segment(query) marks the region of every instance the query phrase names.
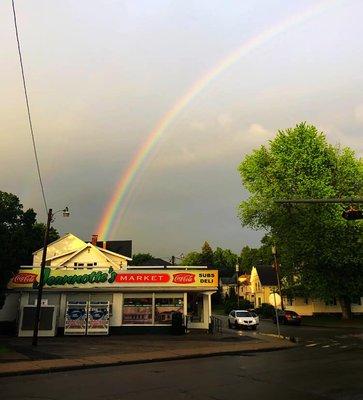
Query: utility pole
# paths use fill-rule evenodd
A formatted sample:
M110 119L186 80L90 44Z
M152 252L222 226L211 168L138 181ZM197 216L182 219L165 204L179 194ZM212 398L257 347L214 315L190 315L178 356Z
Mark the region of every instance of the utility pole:
M42 297L44 282L43 283L45 269L47 249L49 239L49 235L50 227L52 221L55 214L62 211L63 213L63 217L69 217L70 214L67 206L65 209L57 211L53 215L52 209L49 209L48 212L46 228L44 236L44 241L42 257L41 264L40 276L39 280L37 301L36 308L34 323L32 345L37 347L38 339L39 326L41 314L41 307Z
M277 333L279 337L280 335L280 331L279 318L277 309L276 300L276 292L274 289L273 295L274 293L274 298L275 314L277 329Z
M49 239L49 233L51 221L53 216L52 209L48 209L48 214L46 228L44 238L44 243L41 263L40 278L38 288L38 292L34 324L33 336L32 343L33 346L37 346L38 340L39 323L40 321L41 306L43 287L43 283L47 251L47 247Z
M279 294L281 301L280 299L281 305L281 309L284 310L283 300L281 286L279 270L279 265L277 259L277 252L276 247L274 244L272 247L272 252L274 259L274 266L276 274L278 289Z
M237 296L237 300L238 310L239 308L240 303L239 292L239 265L237 262L236 267L236 278Z

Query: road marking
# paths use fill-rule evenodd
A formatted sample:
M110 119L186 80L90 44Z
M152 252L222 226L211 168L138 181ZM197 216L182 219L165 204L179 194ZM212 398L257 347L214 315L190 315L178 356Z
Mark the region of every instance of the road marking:
M342 348L347 348L349 346L346 345L341 346L339 347L341 348L344 349Z
M329 345L326 345L322 346L322 348L329 348L331 346Z
M312 343L310 344L304 346L306 347L312 347L317 346L317 343Z

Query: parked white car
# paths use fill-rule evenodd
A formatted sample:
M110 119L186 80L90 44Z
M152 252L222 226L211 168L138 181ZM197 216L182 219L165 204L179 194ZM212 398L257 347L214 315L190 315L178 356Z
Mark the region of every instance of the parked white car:
M260 323L258 314L254 311L250 311L250 313L255 319L257 325L259 325L259 323Z
M256 320L249 311L245 310L232 310L228 316L228 327L230 328L234 327L238 329L239 328L244 328L256 330L257 326Z

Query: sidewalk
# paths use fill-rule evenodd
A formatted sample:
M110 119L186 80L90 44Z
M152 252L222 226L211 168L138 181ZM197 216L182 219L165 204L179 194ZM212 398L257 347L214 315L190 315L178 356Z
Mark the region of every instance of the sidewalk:
M130 335L101 337L84 336L86 337L72 336L49 338L39 338L39 345L34 349L31 345L31 338L0 338L1 346L6 349L0 353L0 376L7 376L51 372L118 365L196 358L221 355L280 350L296 346L287 340L247 332L237 333L213 335L193 333L183 336L159 335Z

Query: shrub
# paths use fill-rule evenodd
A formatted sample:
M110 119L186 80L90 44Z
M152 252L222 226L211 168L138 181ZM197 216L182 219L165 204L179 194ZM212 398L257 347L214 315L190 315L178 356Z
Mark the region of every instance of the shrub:
M270 318L274 315L275 311L274 307L270 304L266 303L262 303L262 305L258 308L256 310L257 314L261 316L266 318Z

